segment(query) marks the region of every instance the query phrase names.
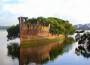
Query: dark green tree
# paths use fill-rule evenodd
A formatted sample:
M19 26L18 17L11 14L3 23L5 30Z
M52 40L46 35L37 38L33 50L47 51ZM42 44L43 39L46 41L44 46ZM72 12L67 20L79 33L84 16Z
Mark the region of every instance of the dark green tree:
M19 29L19 25L15 25L17 26L11 26L11 27L7 29L8 35L7 34L8 39L11 39L19 37L20 30Z

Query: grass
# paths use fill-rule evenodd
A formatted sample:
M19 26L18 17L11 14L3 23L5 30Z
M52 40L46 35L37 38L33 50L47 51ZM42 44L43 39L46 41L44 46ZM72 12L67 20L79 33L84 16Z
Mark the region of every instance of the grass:
M56 44L56 42L63 43L64 39L65 38L58 38L60 37L52 39L44 38L37 39L25 40L23 41L20 46L22 47L20 48L26 48L33 47L37 47L47 45L55 42Z

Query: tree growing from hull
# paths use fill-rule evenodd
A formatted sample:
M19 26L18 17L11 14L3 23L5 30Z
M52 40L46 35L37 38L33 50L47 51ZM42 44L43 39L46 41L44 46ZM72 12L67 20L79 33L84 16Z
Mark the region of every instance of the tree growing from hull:
M48 26L49 23L50 25L48 32L52 34L52 35L56 35L63 34L66 36L70 34L72 34L76 31L75 30L74 26L70 23L68 22L70 21L63 20L58 18L52 17L47 17L49 18L42 17L32 18L28 19L27 17L25 18L24 19L25 23L24 21L25 25L27 25L28 32L27 30L28 33L29 29L29 25L32 24L34 25L32 27L36 26L36 24L38 25L39 24L44 26ZM15 25L17 26L11 26L11 27L7 29L8 35L7 37L13 37L13 35L14 37L13 32L17 38L19 33L20 35L20 33L19 29L20 25ZM38 27L36 27L36 28L37 28ZM16 31L16 32L15 33L15 31Z

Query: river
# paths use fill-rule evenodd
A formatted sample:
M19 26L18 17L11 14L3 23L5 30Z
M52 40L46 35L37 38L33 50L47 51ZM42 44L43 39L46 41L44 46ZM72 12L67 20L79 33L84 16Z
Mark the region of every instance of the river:
M90 65L90 53L76 53L75 49L78 47L78 43L76 42L72 42L74 43L67 44L63 46L63 45L57 49L57 48L54 50L44 51L48 48L44 47L46 48L42 47L37 49L38 48L34 49L32 48L30 53L30 49L26 49L25 51L25 49L23 50L25 55L26 52L27 55L25 56L26 58L23 57L23 53L19 52L21 53L20 55L21 59L20 63L24 62L22 61L26 62L22 65ZM11 51L7 48L8 46L9 45L13 43L18 43L19 45L20 41L19 43L19 39L11 40L12 41L7 41L7 34L6 30L0 30L0 65L19 65L19 59L20 59L18 55L17 51L10 54L7 54ZM42 60L45 58L48 57L48 59L46 60ZM18 49L16 50L22 50L20 49L22 48ZM15 55L16 52L17 54ZM27 51L29 50L29 52ZM32 51L33 50L35 51Z

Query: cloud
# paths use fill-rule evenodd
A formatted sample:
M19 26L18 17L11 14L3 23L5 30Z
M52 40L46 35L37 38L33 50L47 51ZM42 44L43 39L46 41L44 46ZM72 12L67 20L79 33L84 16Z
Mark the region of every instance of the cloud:
M84 23L89 23L90 19L90 7L88 6L90 6L89 2L90 4L90 0L4 0L3 10L10 13L14 15L15 18L19 16L25 16L32 17L45 16L43 17L53 16L68 20L70 20L73 24ZM12 17L11 15L10 17Z
M15 4L20 3L24 0L2 0L4 3L9 4Z
M10 4L11 6L12 2L10 1L14 1L13 4L15 4L17 3L13 0L0 0L0 25L3 26L13 25L18 23L17 16L19 15L9 12L11 11L5 10L4 6L7 6L5 5ZM18 2L19 4L19 1Z
M0 19L0 25L5 26L9 26L14 25L18 23L17 16L14 15L9 12L2 12L0 15L1 16Z

